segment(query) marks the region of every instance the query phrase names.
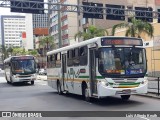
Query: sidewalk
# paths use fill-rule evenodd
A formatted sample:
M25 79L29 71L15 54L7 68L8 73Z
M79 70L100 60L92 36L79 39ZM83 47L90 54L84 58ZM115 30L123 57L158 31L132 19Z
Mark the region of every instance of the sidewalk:
M159 97L157 93L153 93L149 92L145 94L140 94L137 96L141 96L153 98L160 99L160 95L159 93Z

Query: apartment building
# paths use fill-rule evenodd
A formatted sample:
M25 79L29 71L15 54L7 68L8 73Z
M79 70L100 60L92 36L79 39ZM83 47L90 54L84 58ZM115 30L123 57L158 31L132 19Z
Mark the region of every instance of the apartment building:
M36 28L48 28L48 14L33 14L32 17L33 25L33 29Z
M77 14L79 13L73 12L64 12L50 11L49 17L49 21L50 31L49 29L50 34L54 36L55 41L57 48L60 46L61 43L62 47L70 44L70 41L74 39L74 35L79 31L86 31L87 28L91 25L93 25L97 27L98 28L107 29L112 27L113 25L124 22L128 22L128 17L133 17L131 16L125 17L125 20L112 20L106 19L106 15L104 15L103 19L85 18L83 18L83 13ZM52 0L51 2L55 3L59 2L57 3L67 4L82 5L82 2L95 3L102 3L104 8L106 4L118 5L122 5L125 6L125 9L133 9L133 11L135 7L152 7L154 11L156 9L155 2L159 0L156 0L116 0L112 0L114 1L108 0ZM82 39L79 39L78 42L82 41ZM58 19L60 15L60 19L58 22ZM55 6L53 7L57 7L59 6ZM60 24L58 24L59 22L60 21ZM60 33L60 38L59 36ZM61 9L63 9L62 7Z
M133 11L135 7L152 7L154 11L156 9L155 5L155 1L157 0L111 0L113 1L109 0L100 0L102 1L96 0L78 0L78 4L81 5L82 5L82 2L97 3L102 3L104 8L105 6L105 4L120 5L126 6L125 7L125 9L133 9ZM106 19L106 15L105 14L103 19L95 19L87 18L83 18L83 14L81 14L78 16L79 24L79 31L82 31L88 28L89 25L93 25L99 28L106 29L110 28L114 25L122 22L128 22L128 17L134 17L132 16L125 17L125 21L117 20L110 20Z
M21 33L25 31L26 31L25 26L25 16L1 16L1 33L2 45L4 45L8 47L13 46L18 47L22 47L21 40Z
M49 27L50 25L50 31L49 29L50 34L54 37L54 41L56 45L56 48L63 47L69 45L70 45L70 40L74 39L74 35L78 32L78 18L77 13L73 12L62 12L54 11L50 11L49 18L49 23L50 21ZM77 5L77 0L53 0L50 2L55 3L70 4ZM60 9L63 11L64 8L61 7ZM59 6L55 6L53 7L57 7Z
M32 16L29 14L28 14L24 16L12 15L2 15L1 18L1 41L2 45L4 45L8 47L12 46L17 47L23 47L27 50L29 49L33 49L33 33L32 20ZM23 33L25 32L27 37L26 36L25 41L23 41L22 34Z

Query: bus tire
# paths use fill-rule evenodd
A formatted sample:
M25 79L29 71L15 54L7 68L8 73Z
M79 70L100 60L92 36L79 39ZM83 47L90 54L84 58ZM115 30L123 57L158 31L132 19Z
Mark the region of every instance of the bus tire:
M125 101L129 100L130 96L131 95L121 95L121 99Z
M60 82L58 80L57 85L57 91L59 95L62 95L63 91L62 93Z
M31 85L34 85L34 81L31 81Z

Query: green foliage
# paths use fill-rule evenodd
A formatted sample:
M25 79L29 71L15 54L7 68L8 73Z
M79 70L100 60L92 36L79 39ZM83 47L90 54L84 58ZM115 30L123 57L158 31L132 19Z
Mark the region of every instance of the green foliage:
M54 43L54 39L53 36L44 36L40 38L39 43L39 48L43 48L43 55L45 55L47 51L54 49L55 45Z
M125 35L125 36L138 37L140 38L142 33L144 33L151 37L153 37L154 29L152 25L150 23L142 21L142 20L133 19L132 18L131 23L121 23L113 26L112 31L112 35L114 36L116 29L121 28L127 28Z
M94 26L89 26L87 30L87 32L81 32L81 31L76 34L75 33L74 39L75 37L75 41L77 37L80 38L82 37L84 41L85 40L90 39L96 37L104 36L106 33L108 36L108 31L104 29L99 29Z
M30 50L32 51L28 51L29 56L30 55L37 56L38 54L37 50Z
M3 45L0 46L1 47L1 51L3 56L2 55L3 59L2 57L3 60L9 57L9 55L7 51L7 48Z

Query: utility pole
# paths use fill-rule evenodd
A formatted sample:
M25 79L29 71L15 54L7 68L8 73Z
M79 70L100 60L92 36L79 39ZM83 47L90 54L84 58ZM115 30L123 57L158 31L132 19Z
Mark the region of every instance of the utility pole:
M60 4L57 5L58 9L58 30L59 44L59 48L63 47L62 46L62 40L61 27L61 11ZM57 0L57 4L58 2L58 0ZM59 1L59 3L60 3L60 2Z

